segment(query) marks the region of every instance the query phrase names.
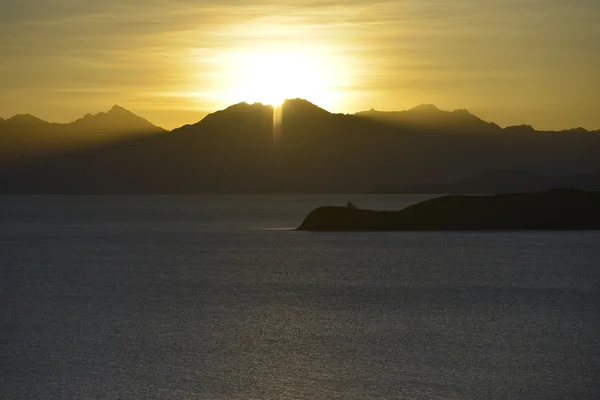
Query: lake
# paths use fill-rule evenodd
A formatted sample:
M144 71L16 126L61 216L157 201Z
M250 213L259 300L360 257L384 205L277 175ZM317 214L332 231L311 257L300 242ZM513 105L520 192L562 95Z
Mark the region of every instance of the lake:
M292 231L315 206L353 203L364 208L399 209L429 197L377 195L259 195L255 196L26 196L0 197L0 399L346 399L600 399L600 231L319 233Z

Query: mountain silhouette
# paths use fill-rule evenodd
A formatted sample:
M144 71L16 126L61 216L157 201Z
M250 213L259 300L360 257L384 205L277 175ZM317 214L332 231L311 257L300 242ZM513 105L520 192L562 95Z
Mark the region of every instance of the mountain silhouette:
M20 114L12 117L4 121L4 127L24 127L28 126L37 127L50 125L50 123L32 115L28 114Z
M534 133L536 132L534 128L532 126L528 125L519 125L515 126L509 126L505 128L505 131L508 132L515 134L529 134Z
M600 173L600 136L586 131L522 133L486 122L464 110L447 112L428 105L401 112L370 111L354 114L333 114L305 100L286 100L280 108L259 104L240 103L208 115L197 123L166 132L144 135L43 159L13 168L0 168L0 188L7 193L315 193L357 193L427 184L431 182L451 183L461 176L468 176L482 170L518 170L551 176ZM128 115L122 109L116 108L105 115ZM103 116L88 116L81 119L86 123ZM500 181L505 178L498 176L490 179Z
M456 110L451 112L438 109L435 105L427 104L423 104L406 111L379 111L373 110L356 113L355 115L361 117L388 123L402 128L411 129L446 129L454 127L466 131L476 131L480 133L489 132L499 132L501 129L498 125L484 121L464 109Z
M0 121L0 164L10 162L18 162L22 163L39 157L57 153L62 153L88 147L94 147L116 141L167 132L162 129L141 118L119 106L115 106L106 113L90 114L71 123L64 124L48 122L31 115L16 115L6 120Z
M490 194L532 192L548 190L557 188L600 191L600 174L581 174L562 176L548 176L520 170L485 170L448 184L436 184L409 186L379 190L374 193L399 193L446 194Z
M107 131L111 132L120 131L130 131L135 132L152 131L156 131L157 127L148 121L115 104L107 113L99 113L94 115L88 114L82 118L71 123L70 127L74 129L86 128L86 132L95 131Z

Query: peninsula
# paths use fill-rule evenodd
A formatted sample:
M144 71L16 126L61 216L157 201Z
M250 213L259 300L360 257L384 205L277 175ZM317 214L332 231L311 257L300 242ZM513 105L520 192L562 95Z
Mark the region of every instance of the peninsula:
M380 211L368 210L351 207L321 207L314 210L307 216L298 229L305 231L398 231L421 230L567 230L600 229L600 192L558 189L541 192L491 195L455 195L443 196L419 203L398 211Z

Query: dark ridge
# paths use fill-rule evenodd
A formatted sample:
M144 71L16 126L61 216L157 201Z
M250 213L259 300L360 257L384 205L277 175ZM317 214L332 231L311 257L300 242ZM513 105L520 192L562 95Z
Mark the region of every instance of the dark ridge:
M95 130L109 130L132 131L141 131L145 130L152 131L164 131L163 129L156 126L147 120L118 105L114 105L107 113L102 112L97 114L88 114L81 118L69 124L58 124L66 127L70 126L82 130L90 131Z
M421 104L410 109L409 111L420 112L437 112L441 111L439 108L432 104Z
M352 207L320 207L309 214L298 229L308 231L400 231L423 230L571 230L600 229L600 192L557 189L542 192L480 196L453 195L440 197L420 203L399 211L378 211L357 209Z
M555 188L600 191L600 174L576 174L560 176L549 176L530 172L526 170L494 169L487 169L447 184L439 184L419 185L392 187L375 191L372 193L401 194L491 194L533 192L548 190Z
M118 105L113 105L113 106L108 112L108 114L113 114L117 113L124 114L122 113L130 114L134 114L132 113L126 109Z
M470 113L468 110L462 109L451 111L444 111L431 104L423 104L405 111L378 111L374 110L359 112L353 115L362 118L382 122L398 127L415 129L436 130L453 130L459 132L476 132L480 133L493 132L501 132L502 130L499 126L494 123L487 122Z
M282 106L284 111L288 113L307 114L311 114L330 115L330 112L314 104L309 101L304 99L297 98L295 99L288 99L283 102Z
M510 126L506 127L504 131L515 133L533 133L536 131L535 130L532 126L523 124L524 125Z
M172 194L195 193L361 193L435 183L447 184L481 170L508 170L532 171L543 176L572 176L578 174L577 183L552 180L552 186L534 184L537 178L502 174L485 176L456 186L465 190L477 185L481 190L530 192L552 187L594 189L593 175L600 173L600 135L589 133L540 132L535 134L510 133L465 111L442 111L429 106L422 107L425 112L413 111L383 113L369 112L364 115L333 114L305 100L293 99L285 102L274 116L274 107L268 105L240 103L207 116L199 122L167 133L155 127L149 131L145 122L117 106L108 112L89 116L69 125L68 131L61 124L49 124L48 129L8 128L6 123L0 124L0 159L12 164L9 168L0 167L0 193L151 193ZM281 118L275 127L275 117Z
M116 142L128 140L132 138L151 136L167 132L148 121L119 106L114 106L110 111L96 114L87 114L83 117L70 123L50 123L30 115L17 115L0 124L0 165L29 164L41 162L46 157L105 145ZM86 165L73 166L73 171L89 166ZM0 167L0 176L4 172ZM42 169L40 173L46 173Z
M22 125L32 124L33 125L46 125L51 123L34 116L30 114L20 114L12 117L4 121L9 124Z

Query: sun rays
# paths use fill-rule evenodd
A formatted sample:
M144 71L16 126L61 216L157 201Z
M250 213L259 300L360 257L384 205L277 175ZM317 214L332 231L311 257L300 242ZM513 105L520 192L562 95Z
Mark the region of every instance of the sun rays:
M312 49L297 48L281 49L266 49L253 48L249 49L240 49L228 52L219 57L217 64L221 72L218 75L219 94L224 104L229 104L244 101L250 103L258 102L275 106L280 106L286 98L305 98L322 106L335 108L336 101L339 97L339 88L347 85L348 77L347 68L334 57L323 51Z

